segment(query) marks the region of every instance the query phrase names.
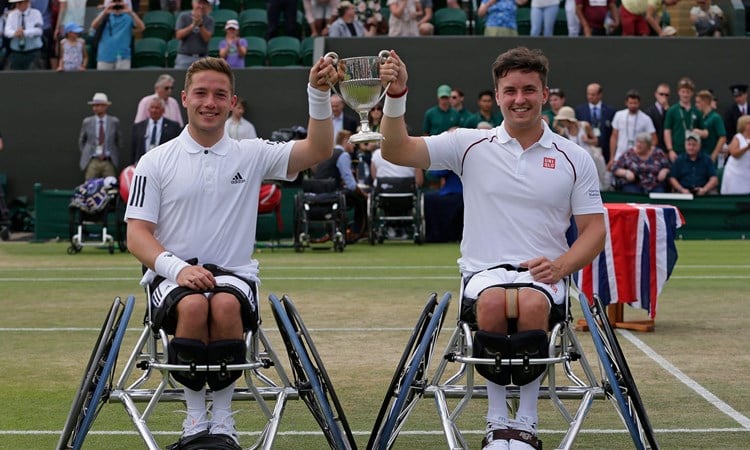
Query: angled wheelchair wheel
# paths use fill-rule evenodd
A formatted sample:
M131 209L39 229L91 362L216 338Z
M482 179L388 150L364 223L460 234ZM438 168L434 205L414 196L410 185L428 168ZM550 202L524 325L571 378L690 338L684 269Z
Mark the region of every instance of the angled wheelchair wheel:
M611 326L606 315L606 310L599 297L595 295L593 305L589 305L588 299L582 297L581 306L600 360L607 378L604 382L606 395L615 403L637 449L658 449L655 435L633 377L614 331Z
M135 302L134 297L130 296L124 303L119 297L115 299L106 318L84 373L83 379L75 397L56 449L80 449L88 432L102 405L108 398L113 380L113 373L119 351Z
M437 296L434 292L430 297L420 316L399 362L377 417L367 446L367 450L381 450L390 449L394 443L401 428L419 399L423 396L427 381L427 374L431 357L450 302L451 296L446 292L438 303Z
M313 343L310 335L292 301L286 295L280 300L272 293L269 298L276 321L289 356L292 369L299 395L310 411L321 428L330 446L335 449L350 450L356 449L356 443L331 381L324 367L321 359Z

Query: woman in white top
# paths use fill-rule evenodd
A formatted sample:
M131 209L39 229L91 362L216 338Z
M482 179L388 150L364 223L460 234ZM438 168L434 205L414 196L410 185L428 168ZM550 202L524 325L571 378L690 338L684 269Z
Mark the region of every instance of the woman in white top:
M249 139L253 139L258 138L254 125L243 117L246 110L247 102L243 99L238 97L237 103L231 113L225 124L225 131L229 137L236 140Z
M750 194L750 155L747 154L750 149L750 115L743 115L738 120L737 128L738 132L733 138L729 145L729 157L725 165L723 173L720 192L722 195L727 194L741 194L745 195Z

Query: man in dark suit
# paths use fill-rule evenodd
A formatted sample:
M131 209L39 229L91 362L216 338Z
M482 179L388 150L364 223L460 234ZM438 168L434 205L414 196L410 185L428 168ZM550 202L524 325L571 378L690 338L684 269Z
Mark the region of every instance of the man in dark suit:
M138 161L147 151L176 137L180 134L182 127L176 122L164 117L165 107L165 101L160 97L155 97L150 100L148 110L149 114L149 118L139 122L135 123L132 129L131 143L133 164L137 164Z
M107 114L107 110L111 103L105 93L96 93L88 104L92 106L94 115L87 117L83 120L79 136L79 149L81 153L79 164L80 169L85 172L85 180L110 176L116 176L116 168L119 164L119 151L122 141L120 126L118 118Z
M666 83L660 83L657 87L654 93L655 99L655 103L649 106L644 112L652 119L658 139L658 147L664 151L666 150L666 145L664 141L664 119L666 112L669 108L670 86Z
M748 99L748 85L744 84L735 84L730 87L734 100L734 104L729 107L726 111L724 117L725 128L727 133L727 140L729 143L736 133L737 121L743 115L750 114L750 111L747 99Z
M598 139L605 160L609 162L610 156L610 138L612 131L612 120L616 111L614 108L602 102L602 87L597 83L592 83L587 86L586 91L587 103L580 105L575 108L576 118L590 123L594 132Z

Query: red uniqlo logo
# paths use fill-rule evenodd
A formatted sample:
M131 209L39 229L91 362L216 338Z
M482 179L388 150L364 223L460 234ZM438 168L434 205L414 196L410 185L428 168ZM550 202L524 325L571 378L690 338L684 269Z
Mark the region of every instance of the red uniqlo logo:
M543 160L543 167L546 168L554 169L555 167L555 160L556 159L552 158L545 157Z

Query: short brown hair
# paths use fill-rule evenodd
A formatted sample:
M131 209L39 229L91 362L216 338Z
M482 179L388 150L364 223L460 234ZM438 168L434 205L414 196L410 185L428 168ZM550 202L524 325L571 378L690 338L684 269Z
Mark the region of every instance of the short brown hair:
M343 129L338 132L336 136L336 145L344 145L349 139L352 134L352 132L348 130Z
M231 87L231 94L234 94L235 84L235 80L233 72L231 68L225 60L221 58L209 57L204 57L192 63L187 70L185 80L184 89L187 93L191 85L194 74L204 71L214 71L227 75L230 81Z
M539 74L543 87L546 87L546 81L549 70L549 61L540 49L531 49L524 47L517 47L500 54L492 66L492 70L495 86L496 86L499 79L505 76L511 71L516 70L520 70L524 72L534 72Z
M679 80L677 84L677 88L678 90L684 88L694 91L695 89L695 85L691 79L687 77L684 77Z
M706 90L701 90L696 94L696 98L698 98L706 102L706 103L710 103L714 98L713 94L710 91Z

